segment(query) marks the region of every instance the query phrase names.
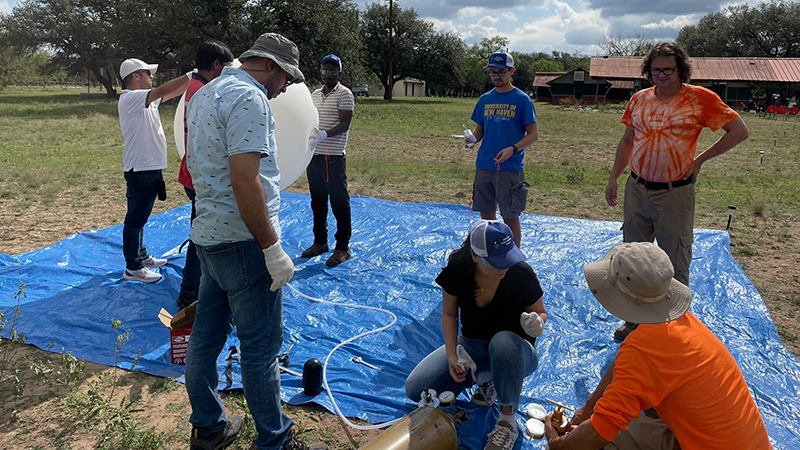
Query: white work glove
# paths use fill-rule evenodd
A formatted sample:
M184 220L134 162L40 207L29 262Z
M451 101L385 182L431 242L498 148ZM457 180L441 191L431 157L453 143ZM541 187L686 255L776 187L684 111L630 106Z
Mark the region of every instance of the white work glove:
M462 345L458 345L457 348L458 365L459 365L466 375L467 372L471 372L473 383L477 380L476 372L477 368L476 364L469 354Z
M282 249L280 242L279 241L267 248L262 250L267 269L274 282L270 285L270 291L275 291L283 286L291 280L294 270L294 265L291 259Z
M522 312L520 318L520 322L522 327L526 334L532 337L539 337L543 334L544 324L543 320L539 314L535 312L530 313Z
M316 130L316 133L309 138L309 146L311 150L314 150L321 142L327 138L327 132L323 130Z

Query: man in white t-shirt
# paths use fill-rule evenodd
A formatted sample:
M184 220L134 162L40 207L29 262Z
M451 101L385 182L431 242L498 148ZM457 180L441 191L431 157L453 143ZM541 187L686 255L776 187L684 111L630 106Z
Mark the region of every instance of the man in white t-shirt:
M349 245L351 234L351 213L349 196L347 188L345 152L350 124L353 116L355 101L351 91L339 83L342 66L340 58L330 53L321 60L321 73L324 86L312 92L312 99L319 113L319 131L311 139L311 144L315 149L315 153L307 169L314 223L313 227L314 243L300 255L304 258L310 258L329 251L327 228L328 202L329 197L332 211L337 223L336 242L335 251L325 264L334 267L350 258Z
M161 274L153 270L166 264L168 260L152 257L142 244L144 227L151 213L156 197L166 200L166 193L161 171L167 167L166 141L158 109L160 103L180 95L187 89L191 74L174 79L156 88L152 88L153 76L157 69L158 64L148 64L138 59L127 59L121 64L120 75L126 87L120 96L118 105L119 119L124 141L123 166L126 183L127 210L123 231L123 252L126 264L123 279L151 283L161 280Z

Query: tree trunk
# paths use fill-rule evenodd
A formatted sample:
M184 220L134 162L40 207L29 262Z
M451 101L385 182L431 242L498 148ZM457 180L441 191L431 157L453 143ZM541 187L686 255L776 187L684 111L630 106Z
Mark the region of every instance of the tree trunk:
M105 88L109 98L116 98L117 93L113 85L110 80L104 77L99 69L100 68L93 67L89 69L95 77L98 82L102 84Z
M388 85L381 80L382 85L383 83L384 89L384 94L383 99L386 101L390 101L393 99L392 96L392 91L393 85L394 84Z

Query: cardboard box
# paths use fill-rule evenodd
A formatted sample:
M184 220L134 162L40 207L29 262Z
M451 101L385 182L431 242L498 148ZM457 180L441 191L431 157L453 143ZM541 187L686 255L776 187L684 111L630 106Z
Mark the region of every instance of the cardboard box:
M170 360L172 364L181 365L185 365L189 339L196 311L196 301L186 308L180 311L173 317L169 312L162 308L159 313L158 317L162 324L170 330Z

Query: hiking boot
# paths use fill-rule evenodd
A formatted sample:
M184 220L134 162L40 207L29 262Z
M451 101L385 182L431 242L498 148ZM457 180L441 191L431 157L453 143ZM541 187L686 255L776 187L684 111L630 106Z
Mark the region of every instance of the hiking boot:
M156 268L161 267L167 264L168 260L166 259L155 258L154 256L150 255L147 258L143 259L142 263L145 267L152 268Z
M624 341L627 336L638 327L638 324L631 323L626 321L624 324L615 330L614 335L614 339L617 341Z
M190 450L219 450L225 448L234 441L242 426L242 419L238 416L229 416L226 425L224 429L216 432L211 432L205 429L193 427L190 442Z
M331 257L326 261L326 265L330 267L336 266L350 259L351 255L349 251L344 250L335 250Z
M491 406L494 404L496 397L496 393L495 386L493 381L489 381L483 384L479 384L475 391L471 397L471 403L482 406Z
M311 258L320 255L329 251L329 246L326 244L321 244L315 243L301 253L301 258Z
M130 281L137 281L145 283L153 283L161 280L162 276L160 273L151 270L146 267L144 267L138 270L134 270L126 269L123 274L123 279Z
M519 434L516 424L509 424L502 420L497 422L496 426L488 435L488 440L487 444L484 448L484 450L512 450Z

